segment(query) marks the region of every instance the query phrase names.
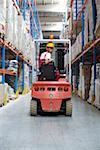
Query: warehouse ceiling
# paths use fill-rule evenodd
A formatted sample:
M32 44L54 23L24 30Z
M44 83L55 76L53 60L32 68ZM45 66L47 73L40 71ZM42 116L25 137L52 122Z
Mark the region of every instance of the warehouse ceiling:
M67 0L36 0L36 3L39 14L40 21L43 33L44 38L49 38L50 34L53 34L55 38L59 38L60 35L62 30L63 25L65 21L66 7Z

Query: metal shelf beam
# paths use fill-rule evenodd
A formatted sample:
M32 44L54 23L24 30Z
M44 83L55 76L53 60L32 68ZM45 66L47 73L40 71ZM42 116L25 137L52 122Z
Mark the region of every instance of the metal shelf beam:
M94 47L100 42L100 38L97 39L87 48L83 50L84 51L80 53L79 56L77 56L73 61L72 59L72 64L76 62L78 60L90 50L94 48L92 47Z
M13 76L17 75L16 74L15 72L4 69L0 69L0 74L5 75L5 74ZM4 81L3 82L4 84Z
M25 57L20 53L22 52L15 49L17 48L13 47L13 45L9 42L7 42L7 41L0 38L0 45L4 45L6 49L7 48L10 49L13 53L17 55L24 61L29 65L31 65L30 62L27 61Z

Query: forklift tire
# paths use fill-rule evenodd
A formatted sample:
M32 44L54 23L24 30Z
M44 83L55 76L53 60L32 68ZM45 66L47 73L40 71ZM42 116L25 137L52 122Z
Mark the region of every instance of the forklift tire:
M71 118L72 114L72 100L71 99L66 101L66 105L65 116L70 116Z
M32 99L30 103L30 115L32 116L36 116L37 114L37 101L33 99Z

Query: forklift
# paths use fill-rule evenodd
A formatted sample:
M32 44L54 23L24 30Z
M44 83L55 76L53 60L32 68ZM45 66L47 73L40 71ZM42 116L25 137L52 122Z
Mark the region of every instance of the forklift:
M37 116L38 114L45 113L54 113L63 114L66 116L72 116L72 103L71 96L72 98L71 89L71 54L70 47L71 49L70 40L52 39L40 39L42 40L37 40L35 41L39 46L37 54L40 54L44 50L45 52L45 44L51 41L56 45L55 48L55 54L53 54L55 62L54 63L58 68L57 72L59 69L59 78L55 79L57 80L52 80L52 77L51 80L40 80L39 76L42 76L37 74L37 78L35 82L33 83L32 87L31 94L30 111L30 115L33 116ZM67 65L64 71L64 60L65 50L69 56L69 59L65 61L67 61ZM49 75L51 74L52 68L46 68ZM37 64L37 68L39 71L39 58L36 63ZM66 44L65 44L66 42L68 47L66 50ZM62 58L61 56L62 54Z

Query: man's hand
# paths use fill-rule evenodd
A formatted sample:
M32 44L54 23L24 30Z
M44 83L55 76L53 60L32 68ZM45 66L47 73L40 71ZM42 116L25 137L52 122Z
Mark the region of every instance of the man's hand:
M53 61L51 60L53 59L45 59L45 64L47 64Z

